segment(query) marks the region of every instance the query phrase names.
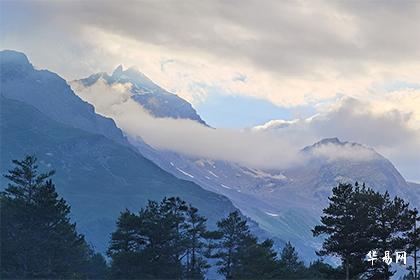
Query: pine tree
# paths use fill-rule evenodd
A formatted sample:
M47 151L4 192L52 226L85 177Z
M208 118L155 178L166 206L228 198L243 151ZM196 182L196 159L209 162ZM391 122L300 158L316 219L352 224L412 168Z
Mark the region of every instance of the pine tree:
M198 214L198 209L193 207L190 205L187 211L187 219L186 221L188 225L187 232L187 238L188 242L185 278L188 279L204 279L204 274L206 270L209 266L205 258L207 246L208 232L206 228L206 218Z
M409 267L411 274L413 279L418 279L418 269L419 257L418 253L420 246L420 228L417 224L420 220L420 216L418 215L418 211L418 209L411 210L410 215L411 213L410 223L412 226L412 230L408 232L405 234L406 242L406 249L407 253L413 260L413 266Z
M175 278L202 279L207 265L205 258L206 219L198 214L198 210L177 197L163 198L160 203L149 201L146 207L140 210L138 215L127 210L121 214L117 222L117 230L113 233L108 253L112 260L110 272L112 277L129 279L148 278L171 279Z
M299 260L299 258L295 248L294 248L290 242L287 242L281 253L280 260L279 259L280 274L281 278L290 279L300 279L305 277L305 267L303 262Z
M371 222L369 227L371 236L370 241L373 247L377 250L378 254L384 255L386 250L392 254L393 252L403 250L406 244L406 239L403 238L411 228L411 213L409 208L409 204L400 198L396 197L392 200L388 192L386 192L382 195L377 192L371 194L369 204L369 214ZM395 272L390 269L390 266L383 262L378 261L373 266L369 267L367 277L371 279L389 279Z
M188 208L187 203L178 197L172 197L163 200L161 203L161 209L162 225L165 226L161 229L166 235L167 241L163 247L159 255L166 256L167 254L168 260L166 270L170 272L171 275L179 275L180 278L183 271L183 266L182 262L186 254L188 247L187 229L188 227L186 220Z
M324 215L321 218L322 225L317 225L312 231L315 237L326 233L327 237L324 241L322 249L317 253L322 256L327 255L332 255L341 258L345 274L346 279L354 278L365 271L367 265L364 261L365 256L371 247L367 230L371 221L368 218L367 213L369 212L366 201L367 200L365 188L354 187L350 184L340 184L333 188L329 206L323 210Z
M229 214L227 218L223 219L217 223L220 238L216 254L213 256L220 260L216 263L219 267L219 272L228 279L267 279L275 277L276 268L276 254L272 248L273 243L270 239L258 244L257 238L251 234L246 222L240 215L238 210Z
M217 223L218 229L220 233L221 238L219 243L219 247L215 257L220 260L216 263L219 267L219 272L227 278L225 279L231 279L234 277L233 272L238 261L238 253L239 247L243 244L245 239L250 236L250 232L245 220L241 218L241 217L238 211L236 211L229 214L227 218L223 219Z
M108 254L112 259L110 274L112 278L136 279L140 276L146 277L143 275L141 257L139 252L140 248L146 244L145 237L142 236L139 230L141 222L139 217L128 210L124 210L118 219L116 231L112 233L111 242L108 250Z
M317 280L326 279L342 279L346 276L343 273L342 269L339 268L341 267L335 268L328 264L323 262L322 260L318 260L314 262L310 264L310 265L306 270L305 277L301 277L304 279L319 279Z
M318 254L323 255L333 255L341 258L346 274L346 280L360 275L368 279L389 279L394 273L386 263L378 260L372 264L365 261L366 254L370 251L376 251L378 256L384 256L386 251L390 253L401 250L406 246L408 233L413 225L412 213L409 208L409 204L400 198L396 197L392 199L388 192L381 194L363 186L354 187L349 184L341 184L333 189L333 195L329 199L331 204L323 210L324 214L321 218L322 225L316 226L313 231L314 235L327 234L328 236L323 244L323 248Z
M101 253L96 253L92 251L90 259L84 274L85 274L87 279L106 279L108 274L108 266L106 261L104 257Z
M86 243L83 236L76 232L75 225L70 222L70 208L62 198L58 198L53 182L50 178L54 173L53 171L39 174L35 156L27 156L23 161L13 160L16 167L5 176L10 182L7 188L0 195L0 208L2 226L1 231L1 278L64 278L85 277L85 273L89 266L91 252Z
M405 275L401 278L399 279L404 280L416 280L419 278L416 278L413 272L414 271L410 271L409 273Z
M273 249L273 240L268 239L258 244L257 238L251 235L246 237L243 244L238 248L238 252L236 256L237 260L236 264L233 268L232 278L239 279L276 279L278 276L278 264L276 259L277 253Z
M177 210L172 208L174 201L166 198L159 204L153 201L149 201L146 207L140 210L138 215L127 210L121 214L117 222L117 229L112 235L108 254L112 259L110 272L113 277L118 278L132 279L147 278L181 278L181 264L178 258L178 252L180 238L177 231L180 219L175 213Z

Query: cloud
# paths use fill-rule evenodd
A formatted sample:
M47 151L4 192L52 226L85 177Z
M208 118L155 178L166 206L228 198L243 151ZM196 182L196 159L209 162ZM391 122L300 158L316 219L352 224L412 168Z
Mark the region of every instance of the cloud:
M118 126L128 135L132 138L141 138L148 144L157 149L165 149L196 157L235 162L250 167L280 169L302 164L312 156L325 158L330 161L347 159L361 161L374 159L377 155L373 150L349 143L339 145L333 144L318 145L311 149L311 154L303 154L299 151L304 147L326 137L338 136L343 140L349 140L376 146L390 154L395 147L406 147L407 142L420 140L420 136L406 126L409 116L402 116L397 112L386 114L372 113L367 105L357 100L345 98L327 110L308 119L289 121L272 121L265 125L252 129L239 130L215 128L210 128L190 120L163 118L154 118L139 104L132 99L131 84L116 84L109 85L101 79L91 87L85 87L77 82L70 84L82 99L94 105L97 113L113 118ZM394 130L385 129L389 124L393 125ZM385 130L379 133L375 130L381 127ZM417 158L414 163L419 163Z
M53 19L61 18L64 14L67 20L78 20L81 24L98 28L138 41L147 42L158 46L163 45L183 51L196 52L228 57L237 60L247 60L253 64L287 75L292 73L301 74L310 69L315 69L318 62L326 62L323 67L333 65L342 70L349 68L362 69L365 60L386 63L409 61L413 55L419 56L420 36L417 31L417 20L420 10L420 4L411 0L397 4L389 0L380 4L356 2L351 4L322 1L302 1L288 2L247 0L238 5L234 2L218 1L199 1L188 0L173 2L140 1L135 5L123 5L113 2L96 3L88 2L77 5L68 2L58 4L53 2L48 5L37 5L54 11Z
M299 163L304 159L299 152L300 147L295 146L284 137L274 136L269 133L261 132L256 133L249 130L214 129L190 120L165 118L154 118L140 105L131 98L130 88L132 84L115 84L108 86L104 80L100 80L90 87L85 87L77 82L71 83L72 87L82 99L94 105L97 113L114 119L116 123L125 133L133 138L140 137L148 144L157 149L166 149L189 155L219 160L225 160L242 164L250 167L271 168L285 168Z
M420 92L403 90L386 95L382 99L369 102L346 97L337 102L321 108L319 113L309 119L299 119L292 121L275 120L254 128L254 130L260 130L270 131L275 134L286 135L295 143L302 139L316 141L321 138L332 137L337 137L343 140L359 143L372 147L394 163L406 178L411 178L418 180L419 176L420 160L419 152L420 148L420 128L417 115L411 111L401 111L396 108L409 100L412 103L403 105L407 108L418 106ZM395 100L401 101L397 104ZM409 95L414 95L414 98Z
M369 161L374 159L378 157L374 150L368 149L365 147L359 145L355 145L347 143L340 145L329 143L322 145L316 147L311 150L312 156L319 157L327 159L329 161L344 160L359 161Z
M207 143L204 137L202 147L194 146L194 153L217 157L219 132L235 152L230 158L241 160L239 154L245 152L232 143L240 143L238 135L250 135L249 144L261 144L261 155L251 153L244 161L256 163L281 161L282 155L272 147L276 145L304 146L325 137L339 137L345 140L360 142L373 147L393 161L407 178L419 179L419 165L420 93L418 78L420 74L420 34L418 30L418 19L420 15L420 2L416 1L335 1L268 1L246 0L241 2L180 0L182 1L139 1L124 5L114 1L87 1L83 2L65 1L1 1L0 31L2 47L24 51L35 65L52 70L70 81L96 72L112 70L116 65L135 66L161 86L195 104L206 101L210 88L220 88L227 94L257 97L291 109L304 105L316 108L318 115L309 120L300 120L284 129L274 135L245 131L240 133L220 130L210 132L186 125L182 133L190 132L211 139ZM158 145L183 150L182 143L160 143L159 137L153 138L152 127L145 128L147 138ZM120 109L118 101L113 107L116 115ZM131 120L127 115L124 120L128 128ZM169 124L157 122L162 128ZM180 132L176 140L183 139Z
M5 47L21 49L29 53L36 64L56 71L71 80L99 71L110 70L117 64L135 65L160 85L196 104L205 101L207 93L206 87L221 87L225 92L263 98L282 106L313 105L343 95L362 99L376 94L371 88L394 81L416 82L420 74L420 34L417 29L420 6L418 1L385 1L381 3L356 1L351 3L324 1L268 1L244 0L239 4L228 1L205 1L182 0L178 1L140 1L124 5L117 2L107 1L99 3L95 1L80 2L34 1L23 3L2 2L5 12L1 32ZM237 79L238 76L248 77L244 80ZM46 44L51 51L45 52Z
M353 141L357 141L374 147L383 146L391 146L398 145L406 140L415 136L416 132L409 128L408 123L411 118L411 114L394 109L382 112L374 112L374 105L367 102L363 102L352 98L345 98L334 105L327 113L320 115L308 122L308 129L312 130L314 135L326 134L333 134Z

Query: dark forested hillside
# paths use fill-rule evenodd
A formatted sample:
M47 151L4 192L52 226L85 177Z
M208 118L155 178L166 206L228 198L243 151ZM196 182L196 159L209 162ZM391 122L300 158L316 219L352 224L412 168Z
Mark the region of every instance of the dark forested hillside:
M1 144L0 148L1 160L0 173L4 174L11 166L11 159L21 158L27 154L36 154L39 160L39 165L44 168L53 167L56 171L55 181L59 192L69 203L72 208L72 215L82 233L85 233L88 241L93 243L97 250L104 251L107 245L109 235L114 227L114 222L119 213L126 208L133 209L139 209L150 199L159 200L165 196L172 196L177 195L199 207L201 213L207 217L210 225L234 209L230 201L226 198L203 189L194 183L178 179L164 171L138 153L123 145L118 144L100 135L91 133L54 121L33 107L17 101L1 97L0 120ZM3 177L0 186L5 187L6 183Z

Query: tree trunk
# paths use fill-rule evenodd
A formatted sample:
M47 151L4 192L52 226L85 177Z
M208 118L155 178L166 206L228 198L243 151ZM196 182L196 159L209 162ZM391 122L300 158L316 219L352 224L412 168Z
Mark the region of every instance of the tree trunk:
M417 274L417 237L418 239L417 232L417 225L416 227L417 219L417 215L415 216L414 227L414 279L416 280L418 279Z
M346 276L346 280L349 280L349 262L347 257L345 262Z
M415 280L419 279L417 277L417 249L415 249L414 254L414 278Z

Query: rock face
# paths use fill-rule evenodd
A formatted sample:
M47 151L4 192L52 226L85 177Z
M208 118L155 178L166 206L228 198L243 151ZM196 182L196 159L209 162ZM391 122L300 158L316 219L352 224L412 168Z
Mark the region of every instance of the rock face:
M5 50L0 52L1 82L1 95L7 98L21 101L25 103L30 104L46 115L53 119L71 126L103 135L110 139L119 143L128 144L122 133L115 125L114 120L95 114L93 106L81 100L72 90L65 80L58 76L58 75L47 70L39 70L35 69L23 53Z
M124 70L120 64L113 72L111 76L104 72L94 74L86 78L76 81L87 87L94 85L99 79L104 81L109 85L131 83L131 90L133 100L139 103L155 117L161 118L188 119L193 120L205 125L205 122L200 117L190 103L186 101L178 96L167 91L157 85L142 73L132 68Z
M397 195L404 198L416 207L420 208L420 185L409 186L394 166L385 158L371 149L355 143L342 142L336 138L322 140L311 146L303 148L302 152L308 159L304 165L282 170L262 170L241 166L237 164L221 161L214 161L190 157L167 151L157 152L140 143L136 146L147 157L169 172L181 178L193 181L207 189L217 192L226 196L246 215L257 222L263 229L283 240L291 240L307 260L316 258L314 252L321 244L321 239L313 238L310 230L314 225L318 224L322 209L328 205L328 197L331 193L331 189L341 182L365 182L367 186L382 192L388 191L392 195ZM340 156L340 151L350 152L356 154L354 158L347 158ZM324 151L336 153L330 155Z
M178 196L200 209L200 212L208 218L210 226L214 226L216 221L236 209L226 197L203 189L195 183L177 178L161 169L130 146L112 120L95 114L92 106L84 102L76 96L64 80L57 75L45 70L35 70L24 54L4 50L0 55L1 68L0 125L1 144L0 149L0 173L4 174L12 167L11 160L23 158L26 154L34 154L38 157L40 170L56 169L54 182L60 195L68 201L72 208L72 215L79 229L98 250L104 252L108 244L110 233L114 228L116 219L120 212L127 208L137 212L149 199L159 200L166 196ZM6 178L0 177L0 189L7 187Z

